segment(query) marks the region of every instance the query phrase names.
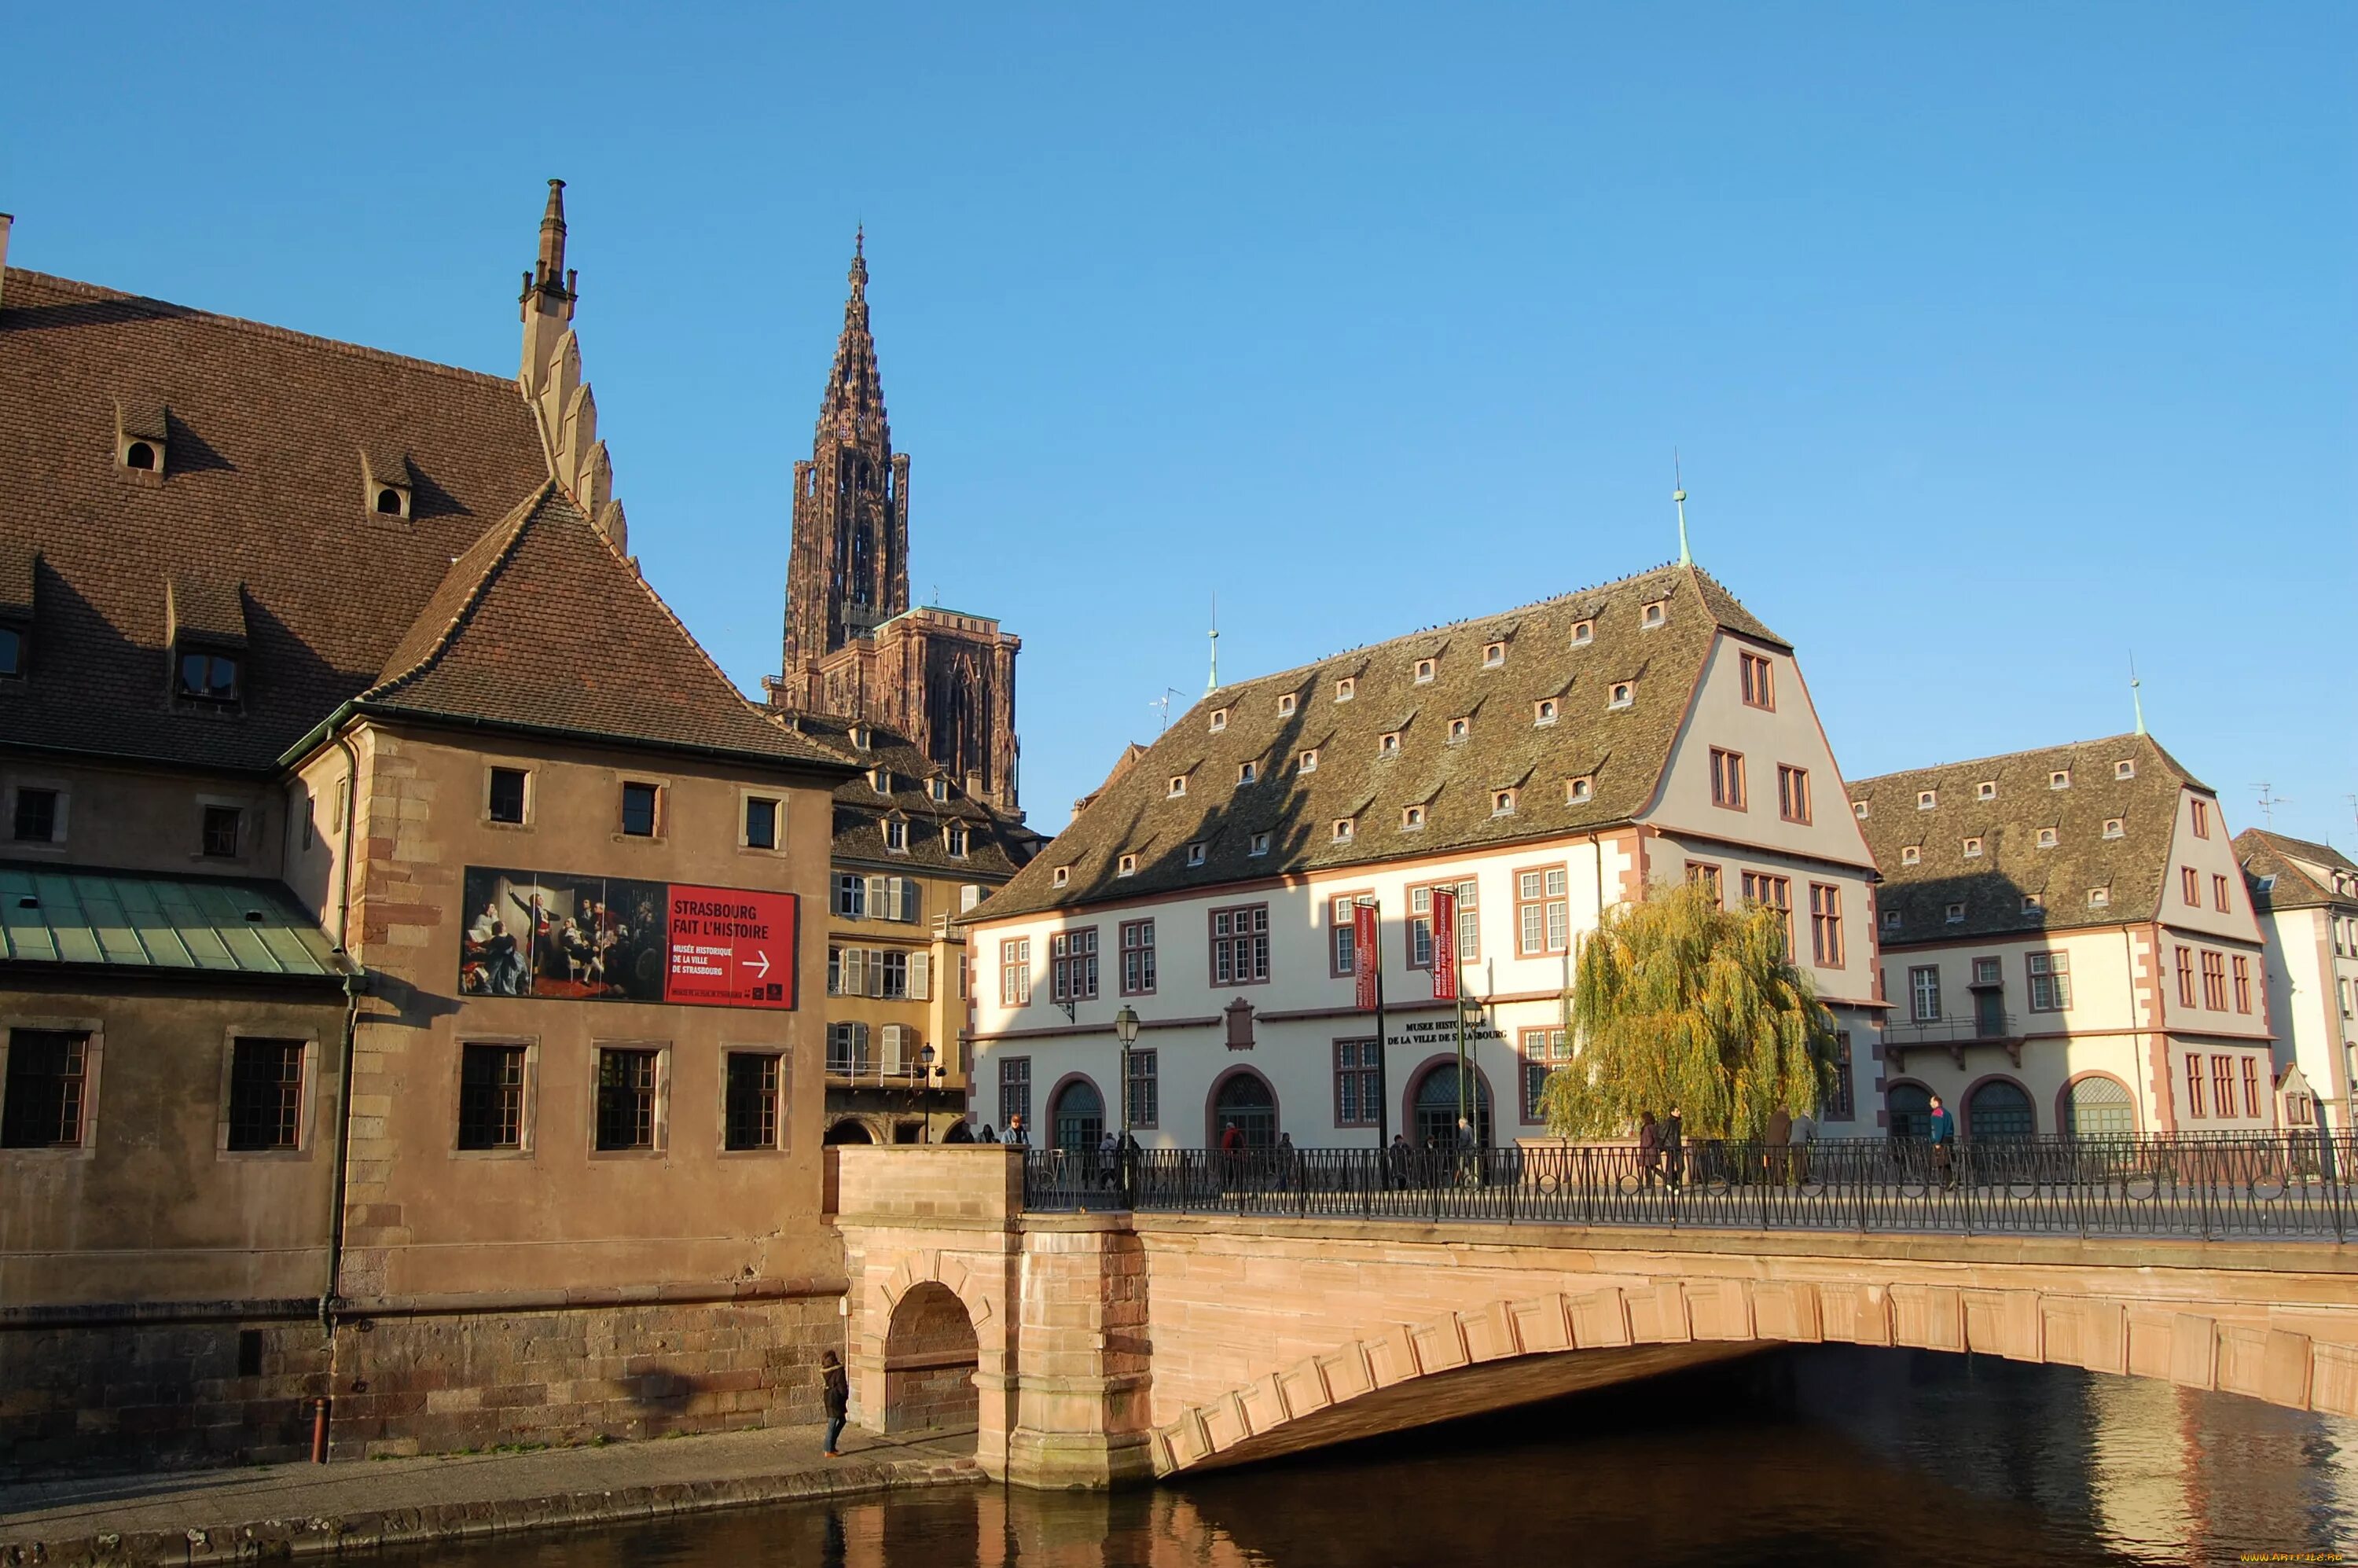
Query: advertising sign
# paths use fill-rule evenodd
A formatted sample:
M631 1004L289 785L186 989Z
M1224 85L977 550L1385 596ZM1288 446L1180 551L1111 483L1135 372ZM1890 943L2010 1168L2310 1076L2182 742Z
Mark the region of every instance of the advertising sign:
M1435 1000L1455 1000L1458 993L1457 927L1455 890L1436 888L1432 892L1433 993Z
M1377 907L1371 903L1354 904L1354 952L1357 980L1357 1006L1363 1011L1372 1011L1377 1005L1378 984L1380 953Z
M461 995L687 1004L789 1010L795 1006L798 909L795 895L557 872L468 867L462 881L466 923L460 940L459 987Z

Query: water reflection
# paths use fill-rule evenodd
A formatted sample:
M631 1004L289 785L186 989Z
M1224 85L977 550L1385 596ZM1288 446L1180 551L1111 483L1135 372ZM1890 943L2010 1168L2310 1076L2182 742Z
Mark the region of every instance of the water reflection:
M1604 1561L1671 1564L1953 1564L2234 1562L2238 1553L2358 1548L2358 1425L2163 1384L1931 1353L1827 1347L1789 1352L1249 1470L1202 1476L1185 1486L1109 1496L977 1488L788 1507L663 1525L445 1550L431 1560L467 1567L589 1568L715 1563L855 1568L942 1568L1022 1563L1093 1568L1301 1568Z

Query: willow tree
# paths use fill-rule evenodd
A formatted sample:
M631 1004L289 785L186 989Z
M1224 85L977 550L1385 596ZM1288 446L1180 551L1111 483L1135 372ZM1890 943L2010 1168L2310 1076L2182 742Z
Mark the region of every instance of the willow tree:
M1712 888L1692 884L1657 886L1640 902L1613 908L1585 946L1566 1002L1575 1046L1573 1060L1546 1083L1541 1103L1552 1132L1572 1138L1623 1133L1647 1109L1660 1116L1676 1105L1690 1137L1758 1136L1775 1108L1812 1114L1834 1071L1833 1022L1790 957L1785 910L1760 904L1725 910Z

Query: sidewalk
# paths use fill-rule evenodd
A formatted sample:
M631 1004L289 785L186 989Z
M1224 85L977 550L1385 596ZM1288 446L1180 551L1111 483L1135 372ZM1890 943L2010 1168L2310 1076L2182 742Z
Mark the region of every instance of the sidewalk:
M820 1457L821 1426L810 1425L525 1453L439 1456L83 1477L0 1486L0 1566L229 1563L269 1555L320 1556L347 1550L649 1518L882 1489L979 1482L969 1433L890 1438L848 1430L843 1457Z

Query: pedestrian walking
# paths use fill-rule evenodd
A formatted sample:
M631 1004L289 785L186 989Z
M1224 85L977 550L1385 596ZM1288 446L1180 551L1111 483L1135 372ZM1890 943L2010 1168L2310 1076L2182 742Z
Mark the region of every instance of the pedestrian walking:
M1300 1173L1299 1154L1291 1139L1290 1132L1281 1132L1275 1151L1279 1184L1282 1190L1292 1191L1296 1186Z
M1411 1183L1415 1156L1415 1152L1404 1131L1395 1132L1388 1152L1387 1184L1396 1189L1406 1189Z
M1246 1144L1245 1137L1236 1123L1231 1120L1226 1123L1219 1142L1223 1190L1234 1190L1241 1187L1242 1163Z
M1116 1184L1120 1149L1120 1141L1117 1133L1109 1129L1102 1136L1098 1146L1098 1179L1100 1186L1110 1188Z
M1637 1151L1641 1188L1650 1189L1659 1176L1661 1158L1661 1130L1651 1109L1641 1110L1637 1137Z
M1678 1106L1674 1104L1669 1108L1661 1124L1660 1145L1666 1184L1674 1190L1680 1185L1683 1173L1684 1151L1682 1117Z
M1953 1149L1955 1139L1955 1119L1938 1095L1930 1098L1929 1113L1929 1134L1933 1169L1939 1173L1944 1192L1954 1186Z
M848 1415L849 1391L848 1376L836 1352L829 1350L823 1353L821 1361L823 1402L827 1420L822 1455L829 1458L839 1456L838 1444Z
M1810 1179L1811 1144L1814 1142L1817 1131L1815 1119L1805 1112L1791 1119L1790 1136L1789 1157L1793 1182L1805 1184Z
M1773 1108L1768 1118L1763 1139L1763 1162L1769 1184L1782 1185L1786 1174L1788 1149L1791 1140L1792 1119L1789 1108L1780 1104Z

